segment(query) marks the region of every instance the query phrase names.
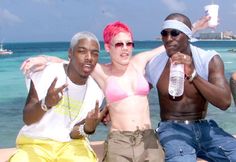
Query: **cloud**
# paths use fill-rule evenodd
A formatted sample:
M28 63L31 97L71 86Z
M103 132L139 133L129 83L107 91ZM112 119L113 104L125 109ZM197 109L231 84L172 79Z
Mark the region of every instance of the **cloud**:
M187 8L186 4L182 1L178 0L162 0L162 1L167 7L170 11L175 12L182 12L186 10Z
M1 26L6 25L11 25L13 24L22 22L22 20L17 16L13 14L9 11L6 9L0 9L0 22Z

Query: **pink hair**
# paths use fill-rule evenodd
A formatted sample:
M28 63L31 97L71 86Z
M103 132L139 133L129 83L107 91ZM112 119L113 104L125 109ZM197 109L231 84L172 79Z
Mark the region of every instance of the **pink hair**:
M106 26L103 31L103 35L104 41L105 44L109 44L112 38L114 37L121 32L131 33L130 34L133 41L133 35L131 29L128 27L129 26L119 21L117 21L112 23L111 23Z

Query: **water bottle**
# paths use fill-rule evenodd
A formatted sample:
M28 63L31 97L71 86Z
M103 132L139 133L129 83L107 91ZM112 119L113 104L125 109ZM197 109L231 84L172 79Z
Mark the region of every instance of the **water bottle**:
M168 91L171 96L175 99L175 97L178 97L182 95L184 90L184 65L182 64L175 64L171 63L169 79L169 84Z

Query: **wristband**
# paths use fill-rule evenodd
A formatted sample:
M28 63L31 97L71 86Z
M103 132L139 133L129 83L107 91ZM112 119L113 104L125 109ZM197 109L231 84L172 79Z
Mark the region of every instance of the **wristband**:
M81 124L80 126L79 124L79 129L78 130L80 134L81 135L85 137L86 137L90 136L86 133L85 134L84 127L85 124Z
M41 109L46 112L49 110L49 109L45 103L45 98L43 98L41 102Z
M188 78L189 82L192 82L193 80L197 75L197 73L195 69L194 70L190 77Z

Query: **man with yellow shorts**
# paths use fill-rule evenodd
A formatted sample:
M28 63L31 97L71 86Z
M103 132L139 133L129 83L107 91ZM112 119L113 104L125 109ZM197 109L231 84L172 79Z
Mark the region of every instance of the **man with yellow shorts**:
M19 133L16 142L17 150L15 154L10 158L10 162L67 162L95 162L98 160L96 155L90 146L87 135L95 132L96 127L106 112L107 108L103 109L100 113L99 107L103 100L103 94L96 82L89 76L93 70L97 62L100 48L99 42L94 34L87 32L79 32L73 36L68 53L70 62L58 63L53 63L49 65L42 71L34 73L28 76L27 85L29 91L23 113L23 119L25 124Z

